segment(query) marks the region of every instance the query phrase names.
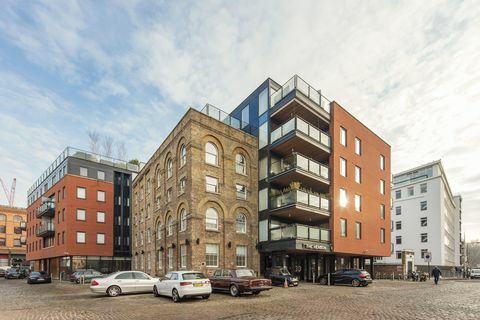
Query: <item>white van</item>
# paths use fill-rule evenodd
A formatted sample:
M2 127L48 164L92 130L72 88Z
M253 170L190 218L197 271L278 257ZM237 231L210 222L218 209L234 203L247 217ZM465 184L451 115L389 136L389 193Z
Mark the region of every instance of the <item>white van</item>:
M470 277L471 279L480 278L480 268L474 268L476 269L471 269L470 273Z

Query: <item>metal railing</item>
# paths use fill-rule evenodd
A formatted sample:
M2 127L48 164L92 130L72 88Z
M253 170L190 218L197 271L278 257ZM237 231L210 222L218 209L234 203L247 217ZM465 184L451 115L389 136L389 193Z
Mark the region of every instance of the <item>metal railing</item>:
M291 225L283 226L278 228L270 229L270 239L273 241L287 239L297 239L313 241L320 242L330 242L330 230L322 228L298 224L289 224Z
M36 232L37 237L38 236L49 232L55 232L54 223L50 222L49 223L41 224L38 228Z
M201 111L201 112L211 117L232 127L238 129L242 130L253 135L258 131L258 128L246 122L244 122L236 118L216 107L207 103Z
M284 172L294 168L298 168L309 172L320 177L329 180L329 167L309 158L298 153L294 153L287 157L281 159L277 161L272 162L270 175L273 176Z
M329 199L324 196L317 195L301 190L290 190L288 192L270 197L271 203L272 208L280 208L288 205L297 204L302 204L314 208L329 211L330 208L329 203Z
M55 205L53 201L47 201L43 203L37 208L36 213L37 217L41 216L42 215L47 211L49 210L53 210L55 209Z
M329 148L330 148L330 136L326 133L317 128L305 121L299 117L294 117L283 124L275 130L271 132L271 143L275 142L284 136L295 130L300 132L306 135L310 138L319 143Z
M320 92L316 90L306 82L297 75L295 75L290 79L278 90L271 95L271 107L275 106L275 105L291 92L295 89L299 91L303 94L318 106L322 109L328 113L330 113L330 101L323 96Z

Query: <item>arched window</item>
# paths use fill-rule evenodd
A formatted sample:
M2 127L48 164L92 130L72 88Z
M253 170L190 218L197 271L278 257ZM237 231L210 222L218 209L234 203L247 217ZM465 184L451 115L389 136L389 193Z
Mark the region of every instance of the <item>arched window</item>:
M243 174L245 175L246 173L246 161L244 156L240 154L236 154L236 173Z
M158 169L156 175L157 183L157 187L158 189L161 185L161 171L159 170Z
M245 214L241 213L238 213L236 217L236 232L239 233L246 233L246 218Z
M207 142L205 146L205 159L206 163L212 164L214 165L218 165L218 150L215 144L211 142Z
M185 231L187 228L187 213L185 209L183 208L180 213L180 231Z
M183 144L180 149L180 167L182 167L186 164L187 158L187 153L186 146Z
M172 159L168 159L167 162L167 179L172 177L173 173L173 164Z
M0 214L0 221L6 221L6 215L4 214Z
M13 220L15 222L19 222L23 221L23 218L22 217L18 215L14 215Z
M208 208L206 212L206 229L209 230L218 230L218 213L216 209L212 208Z
M174 224L173 217L170 215L167 219L167 236L169 236L173 235L174 231Z
M162 226L159 222L157 225L156 236L157 234L157 240L161 240L163 237L163 224Z

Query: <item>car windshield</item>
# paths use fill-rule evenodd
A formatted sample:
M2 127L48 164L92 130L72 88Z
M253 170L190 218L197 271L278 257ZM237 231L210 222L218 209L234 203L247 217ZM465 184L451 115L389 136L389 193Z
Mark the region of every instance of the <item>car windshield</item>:
M14 268L11 268L7 270L7 272L12 273L16 272L18 271Z
M237 272L236 273L237 277L246 277L255 276L255 272L254 274L253 270L247 269L239 269L235 271Z
M280 268L279 270L279 274L284 275L291 275L287 268Z
M41 275L40 272L33 272L32 271L31 276L40 276Z
M206 279L205 275L202 273L184 273L182 276L184 280L191 280L202 279Z

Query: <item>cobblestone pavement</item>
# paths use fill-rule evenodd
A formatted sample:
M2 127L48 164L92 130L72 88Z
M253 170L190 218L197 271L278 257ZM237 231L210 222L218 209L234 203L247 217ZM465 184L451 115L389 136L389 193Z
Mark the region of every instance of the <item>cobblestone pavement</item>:
M380 280L365 288L354 288L347 286L322 286L315 284L302 283L296 288L275 288L258 296L246 295L235 299L226 294L212 294L209 300L191 299L175 304L168 298L156 298L151 294L129 295L112 298L91 294L87 285L79 285L55 282L51 284L28 285L24 280L5 280L0 277L0 320L35 319L178 319L345 319L453 319L457 320L470 319L480 319L480 280L442 280L439 286L434 286L432 282L420 283Z

